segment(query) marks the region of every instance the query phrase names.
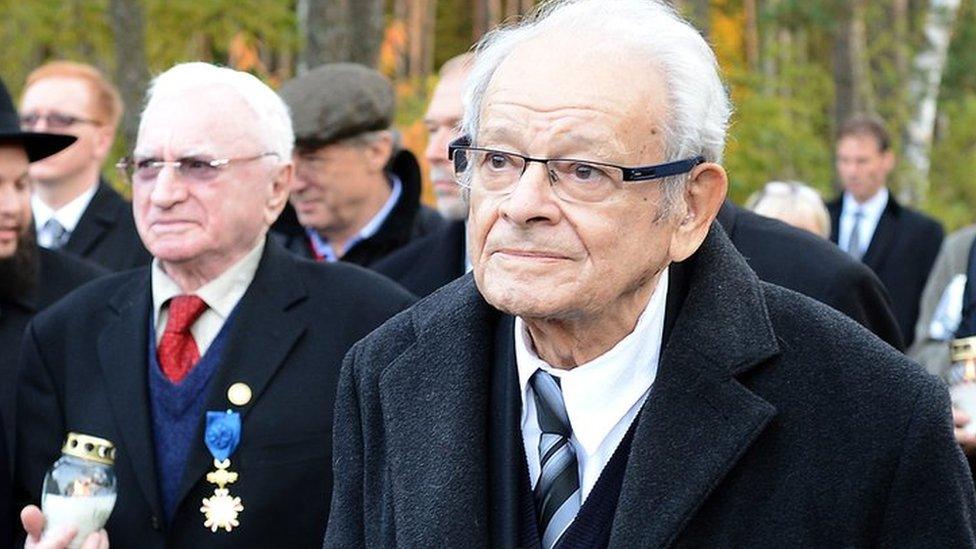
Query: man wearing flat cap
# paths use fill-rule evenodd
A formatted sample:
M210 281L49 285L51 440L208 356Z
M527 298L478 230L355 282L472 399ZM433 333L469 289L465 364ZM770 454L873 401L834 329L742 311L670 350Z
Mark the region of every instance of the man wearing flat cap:
M59 152L76 141L74 136L21 131L17 114L5 85L0 80L0 418L0 538L0 547L8 547L11 542L8 450L12 449L16 371L20 343L25 327L34 314L52 304L74 288L103 274L102 270L79 259L37 246L31 212L30 201L32 181L28 173L29 164Z
M279 222L276 226L277 233L287 248L300 255L320 261L345 261L369 267L381 258L416 238L431 233L444 222L436 211L420 204L421 185L420 170L415 158L408 150L398 149L391 126L394 114L394 93L390 81L375 70L356 64L337 63L324 65L286 83L279 92L291 111L295 134L295 177L289 201L297 218L297 225Z
M455 170L470 199L466 247L474 269L388 322L355 345L344 361L336 397L333 500L326 548L390 547L673 548L714 547L976 547L976 497L966 462L954 439L948 391L940 381L848 317L799 293L759 280L716 221L729 182L721 161L732 107L713 50L664 0L556 0L522 23L490 34L479 47L467 87L462 136L450 148Z

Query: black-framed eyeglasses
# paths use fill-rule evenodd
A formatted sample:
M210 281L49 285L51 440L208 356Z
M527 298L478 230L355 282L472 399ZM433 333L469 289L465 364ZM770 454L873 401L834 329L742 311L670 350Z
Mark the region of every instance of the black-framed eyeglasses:
M80 123L96 125L100 125L100 121L75 116L57 112L52 112L45 115L34 113L28 113L20 115L19 119L22 129L32 129L36 127L42 119L45 121L48 128L55 129L65 129Z
M193 182L203 182L215 179L223 168L232 163L253 161L268 156L279 157L278 153L272 152L267 152L247 157L214 159L191 157L181 158L175 161L165 161L154 158L139 158L125 157L118 162L116 166L130 184L144 184L154 182L164 167L169 166L179 173L180 178Z
M452 161L459 184L467 188L479 188L490 193L507 194L513 190L530 164L534 162L543 164L556 194L565 200L585 202L597 202L605 200L625 184L643 182L686 173L706 161L702 156L656 165L637 167L627 167L606 163L580 159L562 158L548 159L531 157L507 151L471 146L469 137L463 136L448 145L448 157Z

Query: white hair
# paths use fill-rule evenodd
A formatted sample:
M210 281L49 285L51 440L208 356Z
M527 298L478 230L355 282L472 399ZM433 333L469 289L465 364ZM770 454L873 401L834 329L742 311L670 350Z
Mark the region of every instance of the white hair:
M476 142L483 100L494 73L508 55L520 45L537 37L551 33L579 34L581 30L594 30L616 42L632 46L634 53L651 59L659 68L665 85L667 114L664 123L665 162L702 155L708 162L721 162L732 107L727 91L720 78L715 54L697 30L684 20L669 5L657 0L556 0L544 4L533 14L514 26L499 28L486 35L476 47L476 57L464 94L466 108L462 122L462 131ZM665 207L669 206L680 192L687 174L665 179Z
M758 214L776 219L801 228L805 228L828 240L831 232L831 223L828 211L820 194L810 186L798 181L770 181L761 190L754 193L746 200L745 207Z
M166 98L182 97L191 91L218 86L226 88L240 97L253 113L253 124L259 129L256 133L270 152L277 153L281 162L290 162L294 143L294 134L289 110L281 98L269 87L254 76L248 73L203 62L190 62L176 65L154 78L147 93L147 100L143 112L142 120L156 102Z

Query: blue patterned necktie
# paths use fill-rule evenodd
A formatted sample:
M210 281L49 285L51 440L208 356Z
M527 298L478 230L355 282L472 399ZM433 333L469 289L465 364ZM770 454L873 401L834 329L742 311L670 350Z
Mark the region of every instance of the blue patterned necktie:
M541 433L539 444L540 476L534 490L534 496L543 549L550 549L556 545L576 516L581 504L578 464L574 449L570 441L572 431L558 381L543 370L537 370L530 380L533 391L537 417Z
M59 249L65 245L70 237L70 233L54 218L50 218L44 226L52 237L50 249Z

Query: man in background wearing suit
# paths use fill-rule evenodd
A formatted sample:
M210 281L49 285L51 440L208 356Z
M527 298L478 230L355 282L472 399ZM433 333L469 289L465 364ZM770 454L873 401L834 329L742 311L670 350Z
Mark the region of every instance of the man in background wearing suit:
M836 168L844 193L828 205L832 226L831 240L854 258L863 262L874 271L888 290L901 333L907 346L911 345L918 316L920 298L943 239L943 229L937 221L898 203L887 187L887 179L895 164L894 155L890 148L890 139L883 122L876 117L863 115L850 118L839 128L836 149Z
M383 277L348 264L322 265L297 258L267 238L268 228L284 207L292 177L291 149L294 139L286 106L272 90L249 74L202 63L172 67L152 83L133 155L119 163L133 186L136 227L154 258L151 266L97 280L33 319L25 337L18 395L18 420L14 483L22 502L38 502L44 472L57 457L66 433L73 431L108 439L117 446L118 498L105 530L118 547L319 547L329 512L333 397L341 358L352 344L413 301L409 294ZM207 472L219 469L239 475L223 499ZM42 518L34 506L21 514L31 542L40 534ZM216 467L222 452L229 452L229 468Z
M19 127L16 110L4 84L0 80L0 352L0 410L8 448L13 448L15 388L19 349L24 329L31 318L75 288L105 273L98 267L64 254L37 247L31 217L30 201L32 184L29 174L29 163L40 160L68 147L76 139L66 135L24 132Z
M150 258L135 230L131 207L100 175L102 165L111 149L123 107L117 91L98 70L91 66L73 62L57 61L41 66L28 76L20 107L21 123L24 129L69 134L78 139L66 150L31 166L31 175L36 184L32 205L39 243L44 248L64 250L115 271L146 265Z
M471 196L467 243L474 270L396 317L355 346L344 361L337 395L334 502L325 547L531 547L976 546L976 500L962 453L953 438L947 391L941 382L835 310L787 289L759 281L714 220L723 203L728 183L721 159L731 106L707 42L664 2L582 0L546 4L541 15L489 35L477 50L462 127L466 136L452 147L454 164Z
M374 268L379 272L395 280L417 296L425 296L466 272L468 263L464 241L468 205L454 179L453 167L448 157L448 145L459 136L459 124L463 114L462 95L463 84L469 75L473 60L473 54L466 53L448 60L440 69L438 82L423 120L428 133L428 143L424 152L437 201L438 210L447 222L434 233L412 242L379 261Z
M726 200L717 218L738 250L743 254L760 279L790 288L831 306L862 324L896 349L903 350L904 344L887 293L878 279L867 267L838 250L834 245L779 222L762 218ZM474 56L469 53L451 59L442 67L439 82L425 116L429 139L425 152L441 212L449 221L434 234L411 243L377 263L374 269L393 279L417 296L425 296L465 273L468 268L465 241L467 206L454 180L453 168L447 156L448 144L459 136L459 123L463 113L462 87L470 72Z

